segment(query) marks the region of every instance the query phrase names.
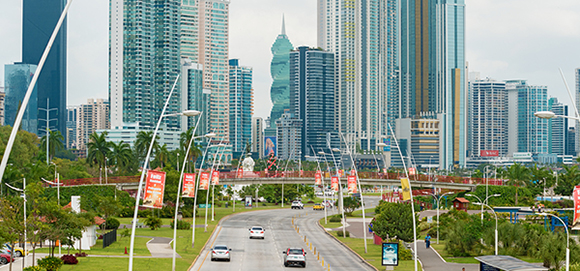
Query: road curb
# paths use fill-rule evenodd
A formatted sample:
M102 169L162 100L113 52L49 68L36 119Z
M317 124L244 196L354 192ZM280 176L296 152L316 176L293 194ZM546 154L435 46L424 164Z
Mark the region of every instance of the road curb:
M333 235L326 230L320 223L321 222L317 220L317 224L324 232L335 240L344 247L346 248L356 255L362 262L373 269L377 271L379 271L379 270L368 262L360 255L345 244Z

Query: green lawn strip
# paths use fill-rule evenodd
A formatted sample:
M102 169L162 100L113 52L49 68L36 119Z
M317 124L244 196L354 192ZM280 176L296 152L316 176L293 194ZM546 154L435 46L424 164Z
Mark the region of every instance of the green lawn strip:
M95 271L126 270L128 266L128 258L113 258L91 257L83 257L77 258L79 262L77 265L64 265L58 270L63 271L75 270L82 271ZM172 264L172 258L134 258L134 263L133 270L137 271L160 270L171 270ZM176 261L176 270L187 270L191 264L189 259L178 259Z
M82 250L89 255L116 255L123 256L125 247L129 250L130 238L128 237L119 238L119 236L117 241L106 248L102 249L102 240L97 240L96 244L89 250ZM151 238L136 237L135 242L134 255L139 256L152 256L146 246L146 244ZM37 248L36 251L38 253L49 253L50 248ZM68 248L62 247L62 254L68 254ZM73 254L79 252L78 250L72 249L69 252ZM58 246L55 250L55 256L58 252Z
M374 217L375 208L374 207L372 208L366 208L365 211L365 216L368 217ZM354 217L362 217L362 210L357 210L352 213L353 218Z
M444 258L446 262L460 263L479 264L479 260L478 262L474 257L454 257L448 254L445 248L446 241L444 240L440 240L440 244L436 244L435 241L432 241L431 246L438 252L440 256ZM539 263L544 262L540 259L534 258L526 256L514 256L517 258L524 261L532 263Z

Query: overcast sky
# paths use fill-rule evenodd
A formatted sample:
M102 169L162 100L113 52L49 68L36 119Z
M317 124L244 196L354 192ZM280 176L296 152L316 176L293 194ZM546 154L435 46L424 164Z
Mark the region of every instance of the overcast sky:
M548 86L548 95L557 97L567 104L571 103L557 68L562 68L572 92L575 87L574 69L580 67L580 0L560 0L547 2L543 0L466 0L466 58L469 63L469 71L480 71L482 78L487 76L497 79L527 79L530 84ZM271 106L269 91L271 81L270 72L271 46L280 32L283 13L286 18L286 29L288 37L295 47L302 45L316 46L316 0L230 0L230 58L240 58L240 65L253 67L254 75L255 105L254 116L268 117ZM87 98L108 98L108 14L109 0L74 0L68 14L68 105L84 104ZM21 61L21 0L0 0L0 86L4 85L4 64Z

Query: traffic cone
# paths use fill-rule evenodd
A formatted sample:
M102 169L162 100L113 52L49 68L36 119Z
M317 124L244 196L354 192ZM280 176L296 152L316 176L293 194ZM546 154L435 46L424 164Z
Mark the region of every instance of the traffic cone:
M127 251L127 247L125 247L125 251L124 254L128 254Z

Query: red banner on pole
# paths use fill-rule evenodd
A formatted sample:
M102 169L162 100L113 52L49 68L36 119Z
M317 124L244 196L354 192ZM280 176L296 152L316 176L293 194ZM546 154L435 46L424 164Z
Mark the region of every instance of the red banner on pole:
M317 185L321 185L321 183L322 175L320 171L317 171L315 174L315 184Z
M237 178L243 178L243 168L239 168L237 172Z
M219 171L213 171L212 174L212 185L219 185Z
M353 168L350 172L351 177L352 176L356 176L356 172Z
M141 206L152 208L156 208L161 209L163 206L163 201L165 182L165 177L166 173L164 172L154 171L150 170L147 174L146 184L144 196L143 205Z
M344 175L344 173L342 169L340 169L338 170L339 176L339 177L343 177Z
M191 198L195 197L195 173L185 173L183 179L183 186L182 197L187 198Z
M349 193L357 193L357 188L356 177L354 176L349 176L347 180L347 186Z
M304 172L301 168L300 171L300 177L304 175Z
M580 230L580 186L576 186L573 191L574 209L574 219L572 225L572 229L575 230Z
M408 174L411 175L415 175L416 173L416 168L412 167L409 167L408 170Z
M338 177L332 177L331 180L331 189L336 192L338 192L339 188L339 181Z
M207 172L203 172L200 174L200 178L199 189L202 190L207 190L209 187L209 173Z

